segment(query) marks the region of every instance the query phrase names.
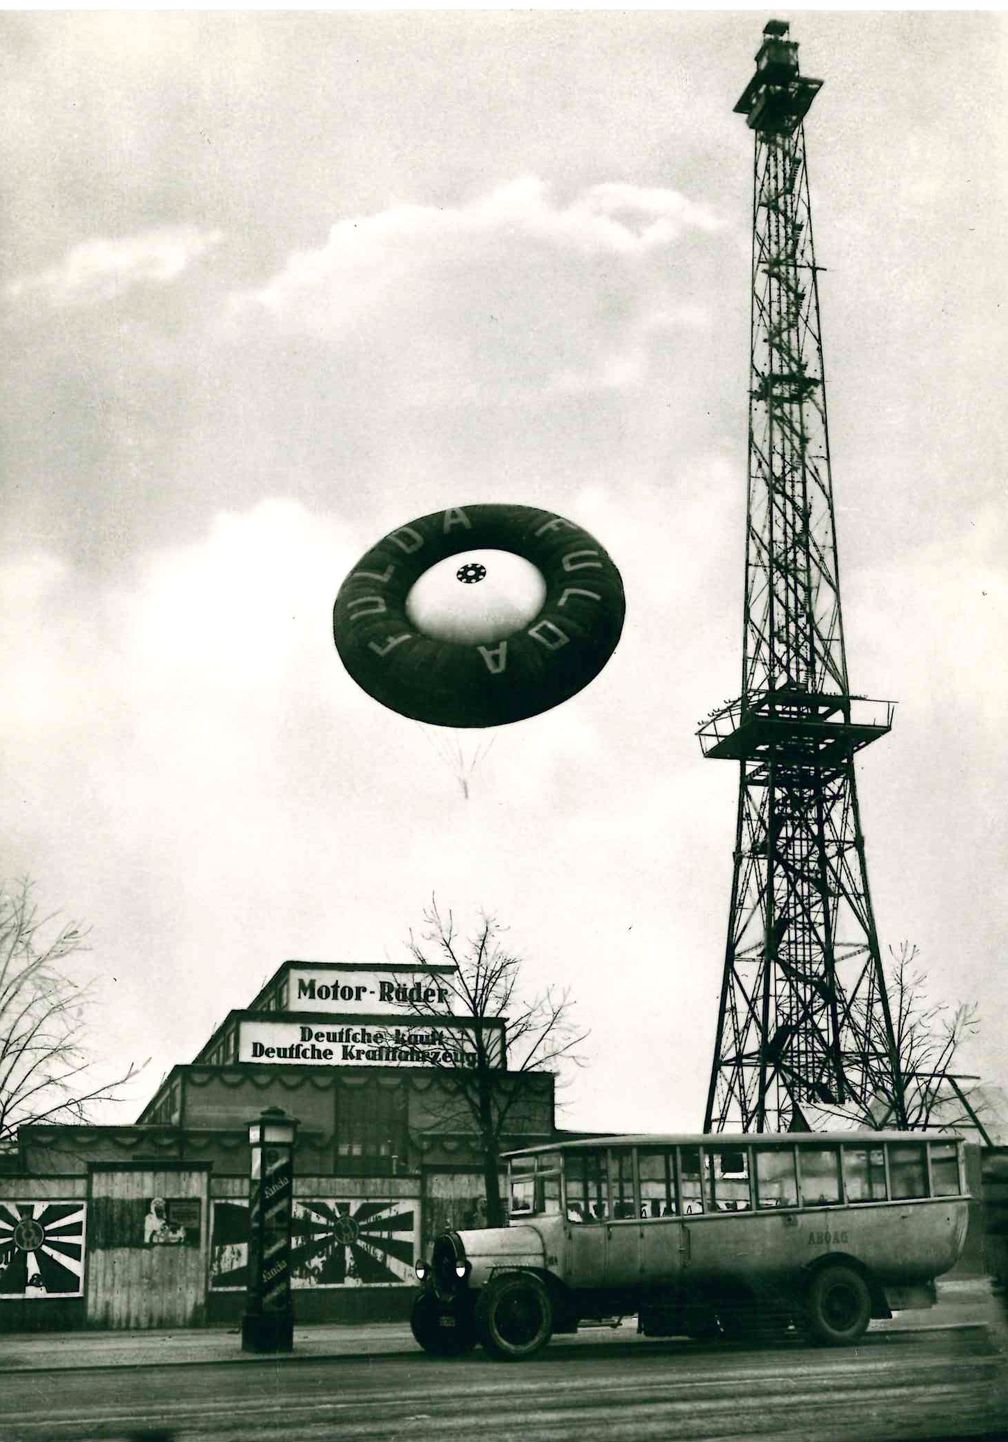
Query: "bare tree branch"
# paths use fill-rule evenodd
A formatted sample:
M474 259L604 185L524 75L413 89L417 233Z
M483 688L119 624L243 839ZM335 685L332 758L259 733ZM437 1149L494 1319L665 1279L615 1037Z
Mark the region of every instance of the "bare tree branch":
M953 1086L955 1064L962 1045L979 1031L980 1019L976 1003L961 1003L953 1008L948 1002L932 1002L927 996L928 978L918 961L918 947L905 939L897 948L890 947L887 984L908 1125L913 1130L939 1125L946 1127L971 1124L967 1111L958 1101L959 1084ZM879 1124L883 1125L896 1112L895 1097L883 1086L875 1094Z
M442 1113L431 1128L443 1131L461 1118L477 1133L483 1161L487 1225L501 1225L505 1219L499 1191L500 1156L516 1104L528 1095L528 1074L568 1062L580 1064L578 1050L588 1035L572 1025L570 992L551 989L529 996L521 986L522 958L503 944L504 927L491 915L484 914L469 937L460 939L452 911L442 912L433 896L418 936L411 931L407 944L414 965L428 970L432 987L413 989L409 1010L414 1016L435 1025L451 1016L467 1022L465 1047L447 1047L438 1066L444 1076L446 1092L460 1105ZM446 963L454 969L448 974L433 969Z
M144 1064L130 1063L122 1074L106 1079L95 1074L95 1064L83 1040L86 1009L91 1000L90 986L76 981L60 964L86 946L86 937L73 922L57 926L55 915L40 915L30 882L26 880L11 888L0 883L0 1141L12 1139L21 1125L62 1122L87 1122L93 1104L120 1099L117 1092L140 1072Z

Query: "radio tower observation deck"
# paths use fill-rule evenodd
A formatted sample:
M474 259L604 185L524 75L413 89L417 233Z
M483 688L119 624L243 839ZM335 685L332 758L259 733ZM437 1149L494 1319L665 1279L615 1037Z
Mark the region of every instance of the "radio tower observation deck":
M871 1123L881 1102L890 1125L907 1125L903 1087L870 896L855 777L855 755L891 729L894 706L850 694L842 624L818 294L803 122L823 82L802 75L786 21L767 23L753 75L737 104L755 138L747 527L741 696L709 717L698 731L704 755L739 763L740 779L727 945L704 1130L784 1131Z

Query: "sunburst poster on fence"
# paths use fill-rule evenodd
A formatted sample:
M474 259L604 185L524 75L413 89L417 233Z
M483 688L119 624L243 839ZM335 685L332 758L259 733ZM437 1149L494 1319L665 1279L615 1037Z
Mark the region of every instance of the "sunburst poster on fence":
M401 1285L413 1282L413 1264L418 1248L416 1203L403 1199L350 1199L315 1198L294 1200L292 1220L291 1284L295 1288L367 1285ZM245 1201L218 1201L214 1203L210 1271L212 1290L240 1289L246 1285L248 1211Z
M85 1222L85 1206L82 1202L0 1201L0 1298L23 1298L82 1295L83 1290Z

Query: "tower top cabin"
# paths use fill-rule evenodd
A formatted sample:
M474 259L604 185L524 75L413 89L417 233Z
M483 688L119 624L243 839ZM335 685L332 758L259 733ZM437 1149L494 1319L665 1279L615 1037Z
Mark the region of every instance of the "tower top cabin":
M733 109L737 113L744 114L751 129L766 134L791 134L802 121L823 81L801 76L799 72L797 43L789 39L789 22L771 19L764 28L762 44L755 57L757 69Z

